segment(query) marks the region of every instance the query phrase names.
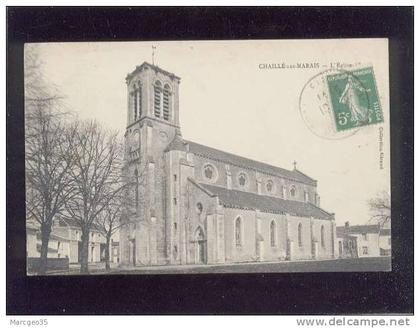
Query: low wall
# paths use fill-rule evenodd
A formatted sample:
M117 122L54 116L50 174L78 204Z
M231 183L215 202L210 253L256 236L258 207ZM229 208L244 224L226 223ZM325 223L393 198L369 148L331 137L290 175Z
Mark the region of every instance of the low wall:
M47 261L47 271L60 270L68 270L69 268L69 259L67 258L48 258ZM37 272L39 267L40 259L39 257L30 257L32 258L27 258L27 272L30 273L35 273Z

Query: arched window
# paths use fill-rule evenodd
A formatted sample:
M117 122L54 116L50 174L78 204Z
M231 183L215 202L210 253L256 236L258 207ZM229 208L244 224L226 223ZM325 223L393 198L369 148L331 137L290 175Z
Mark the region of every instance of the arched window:
M156 81L156 82L154 86L154 116L160 118L161 116L163 100L162 97L163 97L162 86L162 85L160 81Z
M135 199L136 213L138 212L139 202L139 182L138 171L136 168L134 172L135 178Z
M203 206L202 203L198 202L196 206L198 215L199 215L201 214L203 210Z
M296 188L293 184L290 188L290 193L291 197L295 197L296 195Z
M266 184L266 189L269 193L273 193L274 191L274 184L272 180L268 180Z
M321 227L321 246L324 247L325 247L325 230L323 224Z
M298 244L300 248L302 245L302 225L303 224L299 223L298 228Z
M247 176L247 175L243 172L238 175L238 182L241 187L245 187L246 186L248 181Z
M170 88L168 84L165 84L163 91L163 118L168 121L170 116Z
M235 240L236 246L241 246L242 242L242 230L241 232L242 226L241 218L239 216L235 221Z
M139 83L134 85L133 91L131 94L132 98L133 114L134 121L137 121L140 117L142 112L141 107L141 95L142 97L141 84Z
M275 247L277 243L276 236L276 224L274 220L272 220L270 224L270 243L271 247Z

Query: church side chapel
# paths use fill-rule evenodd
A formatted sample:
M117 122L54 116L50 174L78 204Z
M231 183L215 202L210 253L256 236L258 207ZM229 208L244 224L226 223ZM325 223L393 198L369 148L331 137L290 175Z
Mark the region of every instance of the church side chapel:
M126 77L128 93L127 127L125 135L126 149L125 156L127 177L133 182L132 195L135 202L135 211L128 211L123 218L128 223L121 228L120 237L121 266L202 264L319 259L335 258L335 215L320 208L320 198L317 192L317 181L300 172L295 166L293 170L288 170L232 154L182 139L179 120L179 77L145 61Z

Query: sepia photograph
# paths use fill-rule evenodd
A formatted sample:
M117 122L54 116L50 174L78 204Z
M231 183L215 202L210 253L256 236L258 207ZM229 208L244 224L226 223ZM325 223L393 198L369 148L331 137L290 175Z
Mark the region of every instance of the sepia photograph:
M414 307L414 7L104 7L94 7L6 7L6 204L5 231L6 309L9 326L73 326L95 324L106 327L136 324L134 315L142 315L141 326L158 325L155 315L171 315L166 325L176 325L175 315L247 315L244 324L299 326L409 326ZM197 319L194 326L220 325L215 321ZM282 316L281 321L266 322L260 315ZM362 324L348 321L363 316L369 321ZM252 321L251 315L259 315L262 321Z
M391 271L391 223L388 47L387 39L330 40L268 40L230 41L45 43L25 45L25 142L27 274L126 274L361 271Z

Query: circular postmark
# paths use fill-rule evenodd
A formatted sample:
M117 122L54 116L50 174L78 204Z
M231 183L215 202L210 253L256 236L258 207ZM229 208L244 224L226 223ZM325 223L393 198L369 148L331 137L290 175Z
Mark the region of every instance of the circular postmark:
M338 69L328 69L317 74L307 81L302 90L299 97L299 110L302 118L305 124L312 133L319 137L324 139L335 140L350 137L358 132L363 122L363 119L368 119L368 116L363 116L364 112L340 112L337 108L337 103L341 106L348 105L349 108L354 105L350 103L356 98L365 104L365 108L369 109L369 97L365 87L360 79L350 71ZM341 85L333 82L338 81ZM357 89L357 96L354 90Z

